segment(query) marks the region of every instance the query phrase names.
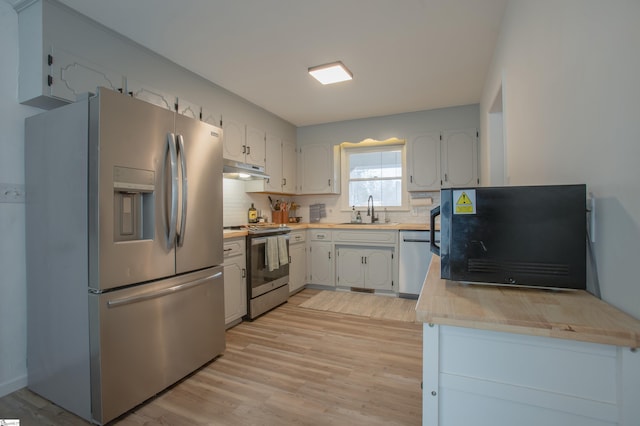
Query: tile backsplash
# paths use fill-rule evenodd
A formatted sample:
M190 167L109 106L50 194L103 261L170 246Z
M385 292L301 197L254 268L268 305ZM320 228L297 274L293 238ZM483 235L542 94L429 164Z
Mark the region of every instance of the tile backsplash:
M264 194L245 193L244 181L235 179L224 179L223 180L223 226L234 226L247 224L247 212L252 203L255 207L268 221L272 220L268 196ZM270 195L274 202L278 199L286 201L294 201L301 206L295 215L302 217L302 222L308 223L310 219L309 206L315 204L321 203L325 205L326 217L321 218L320 223L338 223L351 221L351 211L343 211L340 195L309 195L290 197L284 197L276 195ZM440 193L436 191L427 193L419 193L410 198L410 206L408 211L387 211L391 222L410 223L428 223L430 210L440 204ZM378 210L380 215L382 221L382 211Z

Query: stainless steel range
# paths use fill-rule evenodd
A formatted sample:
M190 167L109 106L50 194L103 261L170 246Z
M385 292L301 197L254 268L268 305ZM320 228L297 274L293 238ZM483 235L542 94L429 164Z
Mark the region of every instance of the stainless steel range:
M247 318L252 320L266 312L286 302L289 295L289 235L291 228L284 226L257 226L248 228L247 243L247 287L248 309Z

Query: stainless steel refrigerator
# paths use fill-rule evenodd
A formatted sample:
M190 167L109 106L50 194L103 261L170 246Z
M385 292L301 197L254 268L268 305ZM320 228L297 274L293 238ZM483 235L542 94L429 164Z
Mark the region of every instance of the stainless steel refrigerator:
M25 152L27 284L27 352L28 388L91 422L102 424L116 418L224 352L224 317L222 229L222 133L220 129L113 91L100 88L95 96L27 119Z

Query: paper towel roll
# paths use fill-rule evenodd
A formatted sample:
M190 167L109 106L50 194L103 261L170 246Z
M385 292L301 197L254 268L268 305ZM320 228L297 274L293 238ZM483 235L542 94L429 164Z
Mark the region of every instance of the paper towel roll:
M413 206L428 206L432 205L432 199L431 197L427 197L425 198L411 198L410 201L410 205Z

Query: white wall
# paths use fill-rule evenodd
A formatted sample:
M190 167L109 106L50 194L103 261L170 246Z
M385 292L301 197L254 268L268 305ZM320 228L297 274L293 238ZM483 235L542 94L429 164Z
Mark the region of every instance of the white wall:
M26 281L25 258L25 204L0 203L0 373L0 396L26 385ZM37 109L17 104L18 48L17 14L7 2L0 1L0 75L0 137L0 183L11 184L24 184L24 118L37 112Z
M506 157L505 172L509 185L585 183L597 200L595 251L603 299L640 319L640 277L637 266L640 249L640 69L640 3L636 0L510 0L506 10L492 68L488 75L480 107L481 127L481 183L487 183L490 176L487 169L491 152L487 142L488 112L502 83Z
M379 140L384 140L395 137L409 141L411 137L422 133L471 128L479 128L480 124L478 104L462 106L430 110L330 123L318 125L301 127L297 129L297 142L300 147L309 144L322 144L335 145L344 142L358 142L368 138ZM296 201L301 203L303 220L308 219L308 206L317 203L322 203L326 205L327 218L320 222L345 222L350 220L350 211L341 210L348 204L343 202L342 195L323 195L296 197ZM430 207L413 207L410 211L400 212L390 212L391 221L409 223L427 223ZM439 191L429 193L435 205L439 203Z
M223 181L223 226L233 226L246 225L248 220L248 210L252 203L259 213L265 217L266 221L272 220L268 198L266 194L250 193L245 193L245 181L237 179L229 179L225 178ZM292 197L284 197L272 195L273 200L279 199L291 201Z

